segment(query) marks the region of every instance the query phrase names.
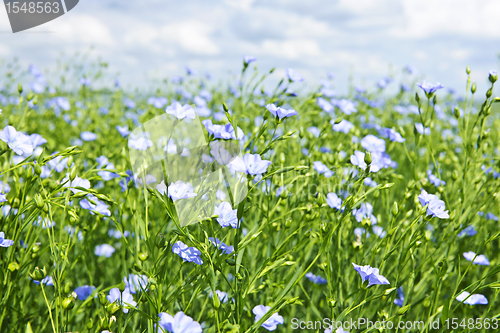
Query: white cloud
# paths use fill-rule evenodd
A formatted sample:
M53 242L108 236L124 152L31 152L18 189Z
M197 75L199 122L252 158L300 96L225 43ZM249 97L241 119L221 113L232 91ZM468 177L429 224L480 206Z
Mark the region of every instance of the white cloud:
M61 17L51 22L47 23L47 28L54 32L54 38L59 39L64 42L71 43L99 45L113 46L114 42L114 39L107 25L95 17L87 15L78 14L76 15L69 15Z
M211 26L195 20L186 20L167 25L161 28L161 39L165 41L171 41L175 42L185 50L199 55L216 55L220 53L220 49L216 43L211 39L210 35L213 30Z
M424 38L440 34L455 35L473 37L500 37L500 22L499 18L500 8L500 1L494 0L471 1L469 0L443 0L425 1L403 0L402 4L404 19L403 27L394 27L392 30L392 35L404 38Z
M264 40L261 45L260 53L262 54L275 56L279 58L293 59L298 59L305 56L321 56L321 51L317 41L309 39L291 39L282 41L280 40Z

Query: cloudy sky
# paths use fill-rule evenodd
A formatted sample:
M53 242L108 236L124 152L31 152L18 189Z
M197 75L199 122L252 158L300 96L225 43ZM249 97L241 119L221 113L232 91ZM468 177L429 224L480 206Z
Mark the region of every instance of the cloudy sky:
M242 55L252 55L258 58L259 69L267 70L276 66L276 77L282 76L286 67L293 67L306 78L308 83L313 84L330 72L336 73L338 90L347 86L349 73L353 73L355 83L370 86L389 73L410 64L426 79L440 82L445 86L463 89L465 78L465 67L468 63L473 71L473 79L485 87L488 70L499 68L500 38L500 0L436 0L430 1L398 0L222 0L218 1L198 0L177 1L163 0L80 0L78 6L67 14L53 21L25 32L11 34L5 9L0 8L0 58L9 59L17 56L26 67L31 62L42 68L53 66L63 51L69 61L74 52L85 51L94 46L92 54L109 62L113 71L120 73L120 81L131 84L149 82L151 78L182 74L186 64L201 73L209 72L217 78L240 70Z

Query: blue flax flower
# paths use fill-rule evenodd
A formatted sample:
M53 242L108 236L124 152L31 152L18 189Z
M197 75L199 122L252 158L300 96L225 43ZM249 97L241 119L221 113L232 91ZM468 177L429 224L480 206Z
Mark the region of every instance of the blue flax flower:
M113 302L117 301L118 304L123 306L123 310L124 314L129 312L129 307L136 307L137 303L133 299L133 297L126 289L122 294L118 288L113 288L109 291L109 295L106 296L109 302L113 303Z
M235 251L233 246L229 246L224 243L218 239L217 238L209 237L209 240L212 245L213 245L223 253L228 254L230 254Z
M342 201L335 193L329 193L328 192L326 201L328 205L332 208L339 210L341 209Z
M219 290L216 290L216 293L219 299L222 303L226 303L227 302L229 298L227 293ZM209 296L211 298L213 297L213 293L214 292L210 291Z
M22 133L17 131L14 127L10 126L6 126L3 130L0 130L0 140L4 141L8 146L11 149L18 155L22 156L23 155L31 155L34 148L30 137Z
M288 78L290 82L300 82L304 81L304 78L293 69L291 68L287 68L286 71L287 78Z
M173 102L172 105L168 106L165 111L167 114L175 116L178 119L195 119L196 117L195 111L192 106L188 104L182 105L178 102Z
M463 291L461 294L456 297L456 300L465 304L472 305L477 305L479 304L484 305L488 304L488 300L487 299L484 295L480 294L472 294L472 296L469 292Z
M201 325L190 317L186 315L182 312L179 312L174 316L164 312L158 314L160 318L158 323L161 328L168 332L173 333L202 333L202 329Z
M361 146L371 153L380 152L385 152L386 147L385 146L385 141L371 134L366 136L361 140Z
M281 107L277 107L276 105L272 104L266 104L266 109L275 117L279 120L289 117L293 116L298 115L298 112L292 109L285 109Z
M86 141L95 141L97 138L97 134L87 131L83 131L80 136L81 140Z
M427 82L424 80L421 84L417 83L417 87L418 85L424 91L427 96L427 97L431 97L433 93L439 89L443 88L443 87L439 82L434 84Z
M342 120L337 124L335 124L335 120L333 118L330 122L331 125L332 123L332 129L336 132L341 132L346 134L349 133L349 132L354 125L350 122L344 119Z
M333 174L333 171L332 171L325 165L320 161L317 161L313 162L313 167L320 175L323 174L326 178L330 178Z
M13 245L14 241L9 239L6 239L5 236L4 232L0 232L0 247L9 247Z
M373 285L386 285L391 283L383 276L379 274L379 269L377 268L372 268L370 265L360 266L354 263L352 263L354 267L355 270L359 273L361 277L363 282L368 281L369 283L367 287L369 287Z
M324 278L318 275L314 275L314 274L310 272L306 274L305 273L305 278L306 277L312 282L316 284L326 284L327 282L328 281Z
M467 227L458 234L458 237L469 236L473 236L477 234L477 232L474 227L475 226L471 225Z
M93 195L89 194L86 198L80 201L80 206L84 209L89 210L92 215L95 215L95 211L102 215L107 216L111 216L111 213L108 205L104 203L99 200Z
M404 303L405 299L404 291L402 286L397 289L397 296L395 300L394 299L394 304L395 304L400 307L402 307Z
M423 207L427 205L427 215L431 215L437 217L441 219L445 219L449 218L448 211L445 211L445 205L444 201L440 200L437 196L432 194L428 194L423 188L418 198Z
M378 130L379 133L382 137L387 138L391 141L396 142L401 142L399 143L405 142L405 140L401 135L401 134L390 128L382 128Z
M115 252L115 250L111 245L107 244L103 244L95 247L95 255L108 258Z
M136 294L137 292L142 290L146 290L148 282L148 277L145 275L141 275L129 274L128 276L123 278L123 280L125 284L125 289L132 294Z
M76 293L78 299L84 301L93 294L93 292L97 289L93 286L85 285L78 287L73 291Z
M237 211L236 209L232 209L231 204L227 202L221 202L218 207L215 207L214 211L214 215L218 216L217 220L220 225L224 228L225 227L231 226L233 228L237 228L238 226Z
M441 180L434 175L432 174L431 170L427 170L427 174L430 182L435 186L442 186L446 185L446 182Z
M463 253L464 258L474 264L479 265L490 265L490 263L488 259L483 255L477 255L476 257L476 253L475 253L471 251Z
M247 154L242 158L238 156L228 164L231 170L239 172L243 172L252 175L258 175L262 174L266 172L268 167L273 163L267 160L263 160L259 154Z
M173 246L172 248L172 252L180 256L183 260L184 261L193 262L199 265L203 265L203 261L200 257L201 253L197 248L193 247L189 247L181 241L177 241Z
M262 324L262 328L263 327L269 331L273 331L276 330L278 324L283 324L284 322L284 318L280 315L278 313L274 313ZM255 317L255 323L257 323L271 308L270 306L258 305L253 308L252 312L254 313Z

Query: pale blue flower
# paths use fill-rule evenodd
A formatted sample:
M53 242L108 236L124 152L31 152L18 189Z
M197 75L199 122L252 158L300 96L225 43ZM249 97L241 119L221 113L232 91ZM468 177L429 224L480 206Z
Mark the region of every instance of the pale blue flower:
M415 123L415 127L417 131L420 135L430 135L430 129L431 128L427 127L424 128L423 124L419 123Z
M81 140L88 142L91 141L95 141L97 138L97 134L87 131L83 131L80 136Z
M172 105L168 106L165 111L167 114L175 116L178 119L195 119L196 117L195 111L192 106L188 104L182 105L178 102L173 102Z
M386 147L385 146L385 141L371 134L366 136L361 140L361 146L372 153L379 152L385 152Z
M55 226L55 222L51 221L48 217L42 218L40 215L37 220L33 222L33 225L37 226L41 226L44 229L51 228Z
M76 187L81 187L86 189L90 189L91 185L89 180L81 178L77 176L75 178L73 181L70 181L69 176L69 174L66 174L66 177L60 182L65 185L62 186L66 188L68 188L69 187L71 191L75 194L83 192L82 190L76 189Z
M268 331L272 331L276 330L278 324L282 324L284 323L284 319L282 316L277 313L273 313L261 326L268 330ZM271 308L270 306L258 305L253 308L252 312L254 313L255 317L255 323L257 323Z
M448 219L449 217L448 211L445 211L445 205L444 201L440 200L437 196L432 194L428 194L423 188L418 198L423 207L427 205L427 215L431 215L438 218L443 219Z
M476 305L481 304L479 305L484 305L488 304L488 300L487 299L484 295L480 294L472 294L472 296L469 292L463 291L461 294L456 297L456 300L465 304L472 305Z
M163 312L157 314L160 318L158 325L162 328L168 332L173 333L202 333L201 325L190 317L186 315L182 312L178 312L174 317L167 313Z
M209 239L210 243L223 253L228 254L230 254L235 251L233 246L229 246L224 243L218 239L217 238L209 237Z
M359 208L354 208L353 210L353 214L357 222L361 222L365 219L370 220L372 225L377 223L377 218L372 214L373 212L373 206L369 203L364 203L364 202L360 204Z
M118 288L113 288L109 291L109 295L106 296L109 302L113 303L113 302L117 301L118 304L123 306L123 310L124 314L129 312L129 307L136 307L137 303L133 300L133 296L126 290L122 293Z
M309 272L310 273L306 273L305 276L307 278L312 282L316 284L326 284L327 282L328 281L324 278L318 275L314 275L313 273Z
M0 140L4 141L8 146L11 149L18 155L22 156L23 155L32 155L34 147L33 146L30 137L22 133L17 131L14 127L10 126L6 126L3 130L0 130Z
M181 199L187 199L196 197L198 193L195 193L191 184L179 180L174 183L171 183L168 187L168 195L174 202ZM162 179L161 183L156 186L157 190L164 196L167 192L167 187Z
M477 234L477 232L474 227L475 226L471 225L467 227L458 234L458 237L469 236L473 236Z
M324 111L328 113L330 113L334 111L334 107L331 103L324 99L320 97L317 98L317 103L320 108Z
M139 291L146 290L148 283L148 277L145 275L141 275L129 274L128 277L124 277L123 280L125 284L125 290L132 294L136 294Z
M77 287L74 291L76 294L78 299L84 301L93 294L93 293L96 289L96 287L87 285L82 285L84 286Z
M216 293L220 301L220 302L225 303L229 300L228 295L227 293L219 290L216 290ZM208 297L213 298L213 293L211 290Z
M401 142L399 143L405 142L405 140L401 135L401 134L390 128L382 128L378 130L379 134L380 135L385 138L387 138L391 141L396 142Z
M129 141L128 142L129 148L135 149L138 150L146 150L150 147L153 146L153 142L147 137L146 136L138 135L131 134L129 137Z
M108 258L115 252L115 250L111 245L107 244L103 244L95 247L95 252L94 250L95 255Z
M238 228L237 210L236 209L232 209L231 204L227 202L221 202L218 207L215 207L214 211L214 215L218 216L217 220L220 225L224 228L225 227L231 226L233 228Z
M334 193L329 193L328 192L326 201L329 206L338 210L340 210L342 205L342 200Z
M432 174L431 170L427 170L427 174L430 182L435 186L442 186L446 185L446 182L443 181L438 178L434 175Z
M211 120L209 119L202 121L202 123L207 130L209 134L213 135L217 139L223 139L227 140L231 139L236 140L236 139L240 140L243 138L244 134L241 128L237 127L237 135L235 135L233 126L230 124L223 125L213 124Z
M350 122L347 120L343 119L337 124L335 124L335 120L331 119L330 124L332 124L332 129L336 132L341 132L346 134L349 133L349 132L354 125Z
M349 115L353 113L356 113L357 111L355 104L351 101L346 99L343 99L339 100L332 100L332 104L341 110L344 114Z
M102 215L107 216L111 216L111 213L108 205L98 200L96 196L89 194L86 198L80 201L80 206L84 209L89 210L92 215L95 215L94 211L95 211Z
M54 286L53 280L52 276L47 276L40 281L33 280L34 283L38 285L42 284L46 286Z
M323 174L326 178L330 178L334 173L325 165L320 161L317 161L313 162L313 167L320 175Z
M443 87L439 82L434 84L431 83L424 80L421 84L417 83L416 85L420 87L424 91L427 96L431 96L433 93L439 89L443 88Z
M273 104L266 104L266 109L275 117L279 120L293 116L298 115L298 112L292 109L285 109L277 106Z
M252 56L243 56L243 58L244 64L248 65L253 62L257 60L256 57Z
M116 128L119 133L122 137L127 137L130 133L128 125L122 126L117 125Z
M177 241L173 246L172 248L172 252L180 256L183 260L183 261L194 262L195 264L202 265L204 261L200 258L201 253L197 248L193 247L189 247L181 241Z
M400 307L401 307L404 305L405 297L403 289L403 287L402 286L397 289L397 296L395 300L394 299L394 304L395 304Z
M262 174L267 171L268 167L273 163L267 160L263 160L259 154L247 154L242 158L238 156L232 161L227 165L233 170L239 172L243 172L252 175L258 175Z
M9 239L6 239L5 236L4 232L0 232L0 247L4 247L4 248L12 246L14 243L14 241Z
M156 108L160 109L162 108L168 103L168 99L163 97L150 97L147 102L149 105L153 105Z
M0 193L0 203L5 202L7 201L6 194L2 193Z
M359 273L361 277L363 282L368 281L369 283L367 287L369 287L373 285L386 285L391 283L383 276L379 274L379 269L377 268L372 268L370 265L360 266L354 263L352 263L354 267L355 270Z
M463 253L463 255L466 260L470 261L474 264L479 265L490 265L490 263L488 259L483 255L477 255L476 257L476 253L475 253L471 251Z
M294 82L300 82L304 81L304 78L293 69L291 68L287 68L286 70L286 74L289 80L289 81Z
M352 164L359 167L360 169L365 170L367 166L367 165L364 161L365 153L361 152L356 150L352 156L351 154L350 160Z
M116 229L110 229L108 232L108 236L112 238L119 239L123 237L128 237L130 236L130 232L125 230L122 234L122 232Z

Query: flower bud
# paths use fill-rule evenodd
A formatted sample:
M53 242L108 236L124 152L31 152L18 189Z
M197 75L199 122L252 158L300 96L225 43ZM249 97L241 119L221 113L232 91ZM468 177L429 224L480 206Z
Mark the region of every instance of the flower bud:
M121 282L118 286L119 291L122 293L123 293L126 287L125 283L123 282L125 281L121 281Z
M100 326L103 330L107 330L109 327L109 323L106 317L101 317L100 320Z
M72 297L68 297L63 300L62 305L63 309L68 310L74 309L73 308L75 304L75 299L71 296Z
M157 248L161 248L164 247L165 243L164 233L160 233L156 236L155 243L155 244Z
M111 303L106 306L106 311L109 315L113 315L115 313L120 309L120 305L117 304L117 301L116 301L112 303Z
M486 97L489 98L492 96L492 88L489 88L486 93Z
M34 95L33 92L30 91L27 95L27 100L30 101L36 96Z
M474 94L475 94L476 90L477 90L477 86L476 83L473 83L471 87L471 93Z
M454 117L457 119L461 118L460 117L460 109L457 107L455 107L454 110Z
M394 202L392 209L392 213L394 217L395 216L397 215L399 211L397 202Z
M455 169L452 173L452 178L453 180L457 180L458 178L458 171L456 170Z
M437 95L434 95L433 100L433 104L436 105L437 103Z
M18 93L21 94L22 94L23 90L23 87L21 83L19 83L17 89Z
M466 73L468 76L471 72L471 70L469 66L467 66L466 69Z
M493 83L495 83L497 81L498 75L497 77L497 72L493 70L492 69L489 73L489 77L488 77L490 82Z
M41 168L37 162L34 166L34 170L37 175L40 176L42 172Z
M366 152L366 153L364 157L364 162L368 165L370 165L372 162L372 157L370 152Z
M34 280L36 281L40 281L44 279L46 276L46 270L44 266L41 270L39 267L35 267L35 268L33 272L34 273L30 273L30 277Z
M336 117L334 124L336 125L340 123L343 119L343 117L338 117L337 119Z
M89 320L89 321L86 326L89 331L93 328L93 321L91 317Z
M282 151L280 154L280 161L283 165L284 164L286 160L285 157L285 155Z
M328 301L328 305L330 308L334 308L336 305L336 300L332 299L334 298L329 298Z
M70 173L69 177L70 181L74 181L77 175L76 174L76 167L72 167L70 171Z
M107 299L105 294L102 292L98 294L99 302L102 306L104 306L108 304L108 299Z
M292 221L292 220L290 217L286 219L285 224L285 228L287 228L287 229L291 227Z
M418 94L419 93L415 93L415 101L416 99L417 103L420 103L420 98Z
M218 296L216 292L213 292L212 294L213 304L215 309L219 309L220 307L220 301Z
M147 260L148 256L148 254L144 252L143 253L139 253L138 258L139 256L139 260L143 261L143 262Z
M230 258L226 260L226 263L230 265L230 266L234 266L236 265L236 261L234 259Z

